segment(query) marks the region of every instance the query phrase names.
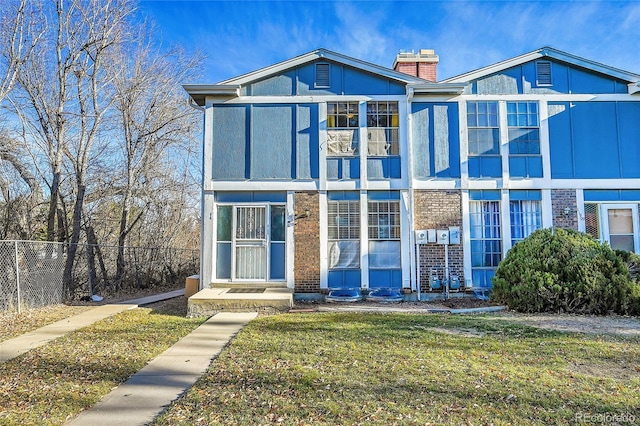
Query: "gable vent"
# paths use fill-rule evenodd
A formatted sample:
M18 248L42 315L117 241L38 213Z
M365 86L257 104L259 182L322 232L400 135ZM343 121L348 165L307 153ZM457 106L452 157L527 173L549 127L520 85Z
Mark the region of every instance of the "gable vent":
M537 61L536 63L537 85L539 86L552 85L551 66L551 62L547 61Z
M315 66L315 83L314 88L330 88L330 64L326 63L316 63Z

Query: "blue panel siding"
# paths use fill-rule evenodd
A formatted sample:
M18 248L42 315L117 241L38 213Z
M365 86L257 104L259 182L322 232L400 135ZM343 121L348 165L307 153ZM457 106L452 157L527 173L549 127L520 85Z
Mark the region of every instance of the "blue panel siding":
M570 102L549 102L549 117L548 121L549 127L550 154L551 172L552 178L574 178L572 133L571 129Z
M631 201L638 202L640 199L640 189L633 190L584 190L584 202L593 201Z
M627 93L627 87L625 83L612 77L593 72L548 58L538 59L551 62L552 85L537 86L536 75L536 60L522 64L472 82L472 94L521 94L544 93L562 93L583 94L592 93L596 94L609 93Z
M361 288L361 270L330 270L328 273L328 288Z
M398 289L402 288L402 270L398 269L369 269L369 287L373 289L378 288L391 288Z
M251 156L251 179L292 179L295 156L292 130L294 126L294 105L253 105L252 110Z
M271 243L270 248L270 279L275 280L285 280L285 270L286 268L285 263L286 247L284 243Z
M314 88L315 78L315 62L301 66L297 68L297 95L404 95L406 92L404 84L395 80L385 78L339 64L324 60L317 62L330 63L330 88Z
M212 158L213 162L212 179L222 179L226 180L243 179L248 177L248 170L246 162L247 146L249 130L248 129L249 123L248 110L247 106L221 106L215 105L213 109L213 135Z
M264 80L251 84L248 93L252 96L287 96L294 95L295 85L295 69L284 74L273 76Z
M297 106L297 166L296 179L319 179L319 141L318 108L318 104L302 104Z
M509 173L511 177L535 178L542 177L543 173L542 164L542 157L538 155L533 156L509 156Z
M497 201L501 200L501 194L499 190L469 190L469 199L475 201Z
M468 162L469 178L502 177L502 161L500 156L477 156L475 157L469 157Z
M327 157L327 179L334 180L340 180L359 179L360 175L360 159L357 157Z
M509 196L511 200L534 200L541 201L541 190L509 190Z
M374 180L383 179L392 179L401 178L401 162L400 157L393 156L391 157L371 157L367 158L367 167L368 179Z
M219 203L229 203L252 202L261 202L284 203L286 202L286 192L282 191L240 191L236 192L215 192L215 201Z
M621 178L617 140L615 103L611 102L576 102L571 110L572 129L574 146L575 166L575 178Z
M439 177L444 178L460 178L459 130L458 103L412 103L412 109L413 118L414 172L417 178Z
M640 178L640 102L619 102L617 105L619 138L620 148L621 170L622 176L626 178Z

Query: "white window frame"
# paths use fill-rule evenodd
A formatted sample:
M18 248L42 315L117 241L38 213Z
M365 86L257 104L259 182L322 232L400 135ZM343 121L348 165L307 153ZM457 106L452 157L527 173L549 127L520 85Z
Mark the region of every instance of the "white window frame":
M608 212L611 209L630 209L632 213L633 236L634 244L634 253L640 253L640 235L638 215L638 204L630 203L601 203L599 210L600 215L599 219L600 221L601 241L606 242L610 245L611 244L610 239Z

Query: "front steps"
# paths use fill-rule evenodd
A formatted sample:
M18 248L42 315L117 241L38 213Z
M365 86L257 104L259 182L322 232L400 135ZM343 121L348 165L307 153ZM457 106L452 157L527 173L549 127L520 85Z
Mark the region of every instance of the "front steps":
M220 312L266 312L270 313L285 312L293 307L293 290L281 284L263 283L251 283L235 284L225 283L223 287L216 283L210 288L201 290L188 299L188 317L212 316Z

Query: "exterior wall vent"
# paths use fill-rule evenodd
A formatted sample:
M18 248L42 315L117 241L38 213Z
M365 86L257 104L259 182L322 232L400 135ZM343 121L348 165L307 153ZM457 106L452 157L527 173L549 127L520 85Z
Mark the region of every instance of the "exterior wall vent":
M537 86L548 86L552 85L551 65L551 61L536 61L536 68Z
M315 63L315 81L314 88L330 88L330 64L326 63Z

